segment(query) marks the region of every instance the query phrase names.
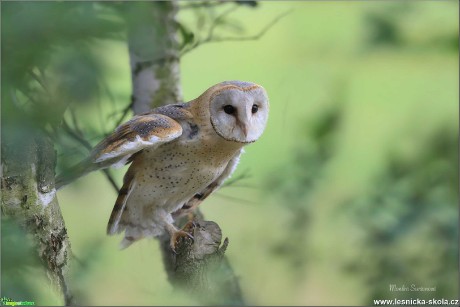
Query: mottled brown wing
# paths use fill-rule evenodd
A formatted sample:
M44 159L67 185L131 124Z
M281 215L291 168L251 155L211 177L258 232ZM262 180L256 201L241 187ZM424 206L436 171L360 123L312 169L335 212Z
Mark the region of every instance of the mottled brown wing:
M133 117L132 119L116 128L114 132L99 143L92 151L89 157L61 174L56 179L56 186L58 189L64 186L70 182L90 172L112 166L116 167L120 167L131 161L134 154L148 147L152 149L164 143L169 142L179 137L182 133L182 126L174 119L168 116L162 114L154 113L154 109L152 112ZM180 114L185 113L185 110Z
M182 127L177 121L167 116L160 114L152 114L148 114L137 116L124 124L119 126L115 131L95 147L91 154L91 157L94 163L111 162L110 164L116 164L127 160L131 155L148 147L156 147L163 143L169 142L182 134Z
M131 167L124 176L123 185L119 192L118 196L113 209L108 223L107 230L107 235L112 235L120 231L118 226L121 219L123 213L126 207L126 202L132 190L133 185L134 173Z

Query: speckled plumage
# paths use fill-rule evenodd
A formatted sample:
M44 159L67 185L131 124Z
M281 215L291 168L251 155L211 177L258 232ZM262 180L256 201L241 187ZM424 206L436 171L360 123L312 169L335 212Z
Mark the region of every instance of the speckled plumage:
M174 221L172 215L192 210L223 183L235 169L244 146L258 139L264 130L268 114L268 98L264 88L253 83L237 81L221 82L210 88L196 99L184 104L167 105L135 117L119 127L109 136L96 146L89 159L100 168L132 162L124 178L124 183L120 191L108 224L107 231L110 235L125 231L125 236L121 244L123 248L144 237L156 237L167 231L172 235L180 231L173 225Z

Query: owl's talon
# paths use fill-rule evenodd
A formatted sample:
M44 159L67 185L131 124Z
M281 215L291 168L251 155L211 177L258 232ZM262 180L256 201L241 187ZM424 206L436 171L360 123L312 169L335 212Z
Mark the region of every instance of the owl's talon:
M193 240L194 240L194 237L189 232L182 230L178 230L173 233L172 234L170 240L170 246L173 252L176 253L176 246L181 238L189 238Z
M189 217L189 221L183 226L181 230L186 232L190 234L192 233L194 229L197 225L195 221L194 220L194 215L193 217Z
M196 214L194 212L190 212L187 214L187 218L188 222L186 225L191 222L194 224L195 227L194 218L195 220Z

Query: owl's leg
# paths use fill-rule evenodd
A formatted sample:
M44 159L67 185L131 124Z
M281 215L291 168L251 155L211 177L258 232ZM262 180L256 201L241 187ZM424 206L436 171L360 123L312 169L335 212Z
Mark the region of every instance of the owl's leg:
M191 212L187 213L187 218L188 222L187 223L184 227L185 227L189 224L192 223L194 224L194 221L197 216L198 215L194 212ZM196 225L192 225L194 226Z
M194 219L194 215L193 217L188 216L188 222L183 226L181 230L182 230L190 234L191 233L192 233L194 229L197 225Z
M179 229L175 227L175 226L171 224L167 224L166 228L168 232L170 235L170 245L171 249L175 252L175 249L176 245L181 237L187 237L192 239L193 240L194 239L192 235L188 232L191 229L190 224L187 228L188 222L184 227L183 229Z

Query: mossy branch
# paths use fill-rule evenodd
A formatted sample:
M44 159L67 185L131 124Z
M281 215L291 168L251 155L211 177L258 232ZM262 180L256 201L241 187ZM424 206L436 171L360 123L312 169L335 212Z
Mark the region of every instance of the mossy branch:
M74 305L75 301L69 277L71 251L69 238L56 196L56 191L54 187L54 169L56 161L56 155L51 142L41 133L28 130L22 132L21 138L14 138L19 136L11 130L19 127L6 125L2 138L2 175L1 179L2 201L1 205L2 217L8 217L24 228L31 236L36 249L52 283L62 294L66 305Z

